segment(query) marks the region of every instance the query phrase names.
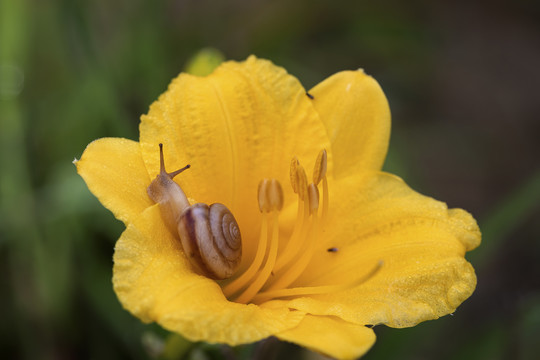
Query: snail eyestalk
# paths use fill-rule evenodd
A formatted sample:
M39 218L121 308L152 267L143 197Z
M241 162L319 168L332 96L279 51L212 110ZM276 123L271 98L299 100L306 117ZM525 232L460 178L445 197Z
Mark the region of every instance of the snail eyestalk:
M165 174L172 179L177 175L186 170L190 168L190 164L187 165L173 172L169 173L168 174L165 168L165 167L163 151L163 144L161 143L159 144L160 154L160 174Z

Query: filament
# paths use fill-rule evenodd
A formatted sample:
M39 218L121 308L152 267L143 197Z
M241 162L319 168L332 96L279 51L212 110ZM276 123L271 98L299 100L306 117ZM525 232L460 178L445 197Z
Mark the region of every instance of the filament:
M271 299L306 295L318 295L328 293L333 293L346 290L360 285L371 279L372 277L376 275L383 265L383 261L378 261L376 265L366 274L353 282L349 283L334 285L311 286L303 287L286 288L274 290L265 291L258 294L253 298L253 303L262 303Z
M270 248L266 263L265 264L262 269L254 280L249 286L235 301L241 303L246 303L250 301L263 286L269 277L275 264L278 249L279 235L278 211L273 211L273 222L272 226Z
M257 250L255 257L249 267L242 275L235 279L231 282L223 287L224 294L228 297L232 295L238 291L245 286L254 277L256 273L259 269L262 263L266 253L267 248L268 228L268 218L267 213L262 213L262 221L259 240Z
M257 197L262 218L259 240L254 258L245 272L222 287L226 297L238 303L261 303L276 298L321 294L342 291L361 284L376 274L383 262L378 263L369 273L351 283L332 285L291 287L307 269L317 249L321 249L319 242L325 229L329 210L329 192L327 174L327 153L322 149L317 158L313 172L313 182L308 185L307 174L297 158L293 157L290 164L290 177L292 189L297 195L296 221L288 239L282 239L280 248L279 213L283 206L284 198L280 183L275 179L264 179L259 183Z
M281 255L278 259L275 266L275 270L276 272L282 269L288 262L292 260L301 249L303 243L307 233L309 216L309 201L302 201L298 197L298 215L294 230L286 245L284 250Z
M285 288L295 281L300 276L307 266L313 255L315 247L315 236L317 233L317 213L314 213L312 219L310 228L305 230L310 230L307 234L307 241L305 241L305 246L299 259L292 264L289 268L285 269L283 273L279 274L277 279L269 286L268 290L279 288Z

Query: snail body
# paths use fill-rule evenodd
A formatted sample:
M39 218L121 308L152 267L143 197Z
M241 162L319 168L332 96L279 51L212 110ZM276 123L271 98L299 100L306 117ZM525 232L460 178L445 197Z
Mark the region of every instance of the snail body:
M240 263L242 250L239 226L230 210L224 204L216 203L210 205L197 203L191 206L182 188L172 179L178 174L189 168L190 165L168 174L165 169L162 144L160 144L160 172L147 188L147 193L152 200L160 205L161 212L167 225L176 230L181 242L183 250L193 266L200 272L213 279L219 280L231 277L237 269Z

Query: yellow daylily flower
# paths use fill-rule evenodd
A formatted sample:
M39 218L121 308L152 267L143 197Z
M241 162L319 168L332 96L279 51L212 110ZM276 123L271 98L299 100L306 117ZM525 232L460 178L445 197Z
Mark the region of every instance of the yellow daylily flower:
M390 137L390 111L385 96L376 81L361 70L336 73L306 93L298 80L270 62L251 57L243 62L225 62L206 78L181 73L141 119L139 142L116 138L103 138L90 143L75 166L91 190L127 227L114 248L113 287L124 307L145 322L154 322L193 341L201 340L234 345L258 341L271 335L337 358L350 359L366 353L376 339L370 325L385 324L392 327L406 327L451 313L476 289L475 271L463 255L479 245L481 236L475 220L462 209L448 209L445 204L412 191L399 177L381 171ZM146 189L160 171L159 143L162 143L167 170L177 170L189 163L192 167L174 178L192 203L224 203L234 214L242 234L242 259L237 273L227 280L211 280L196 269L185 255L176 230L168 226L159 205L151 201Z

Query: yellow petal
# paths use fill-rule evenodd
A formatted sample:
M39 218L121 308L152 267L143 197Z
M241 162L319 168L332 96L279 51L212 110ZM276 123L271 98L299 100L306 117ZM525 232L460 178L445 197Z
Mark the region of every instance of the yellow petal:
M143 116L140 128L143 156L151 175L157 174L159 167L158 144L163 142L167 169L172 171L189 163L191 168L176 178L188 196L197 201L206 203L221 202L232 210L243 232L242 238L257 239L260 220L257 198L258 182L264 178L275 178L285 185L289 184L289 167L291 158L296 155L305 167L311 169L320 150L329 147L326 131L299 81L284 70L268 61L250 57L244 62L225 62L206 78L182 74L171 83L167 91L151 107L148 115ZM284 186L285 206L296 198L289 186ZM248 259L254 253L254 249L244 249Z
M105 207L112 211L117 218L126 223L130 222L152 203L147 194L146 189L150 182L147 171L142 159L139 143L130 140L119 138L103 138L94 141L87 146L80 160L75 162L78 173L82 176L91 192L96 196Z
M366 170L380 170L385 160L390 134L390 112L386 97L379 85L373 78L365 74L362 70L340 72L328 78L309 91L314 97L313 104L325 126L331 141L334 160L334 176L339 177L351 172Z
M376 338L373 330L360 325L351 324L337 318L306 315L297 327L283 332L276 335L280 339L295 343L313 350L338 359L355 359L366 353L374 343Z
M287 306L313 314L334 315L358 324L377 324L382 323L395 327L411 326L428 319L434 319L453 312L475 290L476 280L473 267L464 259L465 252L479 245L481 236L475 220L462 209L447 209L446 204L414 192L399 178L388 174L380 173L361 179L351 177L338 181L333 187L334 191L331 197L331 217L325 231L327 237L322 240L310 266L295 285L300 286L330 284L352 284L377 266L378 262L383 261L381 269L368 281L344 291L295 300L273 306ZM335 247L338 252L326 252L330 247Z
M113 277L114 290L124 307L145 322L155 321L168 330L177 332L193 341L204 340L210 342L220 342L232 345L257 341L297 325L305 314L285 308L275 309L263 309L254 305L246 305L228 302L217 283L194 273L181 248L179 240L172 235L163 224L158 204L145 210L124 232L115 247Z

